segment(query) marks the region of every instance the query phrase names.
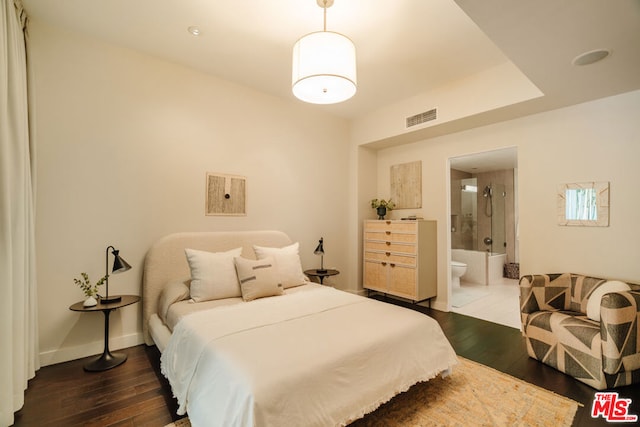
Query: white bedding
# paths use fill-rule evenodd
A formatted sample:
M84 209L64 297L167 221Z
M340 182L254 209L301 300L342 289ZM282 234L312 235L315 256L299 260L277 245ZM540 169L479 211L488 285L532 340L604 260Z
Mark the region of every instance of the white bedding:
M179 415L187 412L193 426L322 426L345 425L371 411L417 382L429 380L457 363L457 357L436 321L421 313L325 287L319 286L309 291L262 299L187 315L177 325L161 358L163 374L168 378L179 404Z

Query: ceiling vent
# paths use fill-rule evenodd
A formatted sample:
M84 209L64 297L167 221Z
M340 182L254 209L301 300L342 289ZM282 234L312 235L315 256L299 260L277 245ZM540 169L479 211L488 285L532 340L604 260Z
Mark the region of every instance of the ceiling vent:
M434 109L421 113L406 118L406 128L408 128L427 122L435 120L437 117L437 109Z

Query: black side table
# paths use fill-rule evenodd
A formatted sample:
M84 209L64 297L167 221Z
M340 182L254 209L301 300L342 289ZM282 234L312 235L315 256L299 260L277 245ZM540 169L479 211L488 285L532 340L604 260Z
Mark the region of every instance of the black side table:
M321 285L322 284L325 277L337 275L340 273L338 270L332 269L326 269L322 271L318 271L317 269L311 269L309 270L305 270L304 273L305 275L313 277L318 277Z
M84 370L92 372L104 371L118 366L126 361L128 355L121 353L111 353L109 349L109 316L111 311L139 302L141 298L136 295L122 295L121 301L106 304L102 304L99 299L97 305L92 307L83 307L83 301L75 303L69 307L70 310L80 312L94 312L101 311L104 315L105 324L104 333L104 349L103 354L84 366Z

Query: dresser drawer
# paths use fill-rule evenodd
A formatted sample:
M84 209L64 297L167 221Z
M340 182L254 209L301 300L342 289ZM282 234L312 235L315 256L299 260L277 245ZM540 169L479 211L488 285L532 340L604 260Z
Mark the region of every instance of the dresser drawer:
M390 231L365 231L365 239L370 240L378 240L398 242L409 243L417 243L417 233L402 233Z
M417 223L413 222L405 221L367 221L365 224L365 231L379 231L384 232L388 231L393 232L412 233L416 233L417 229Z
M416 257L407 255L389 252L390 251L382 252L377 251L375 252L371 251L367 251L365 254L365 260L373 260L385 262L389 263L400 264L411 266L416 266Z
M386 241L366 241L364 247L365 251L390 252L395 253L406 254L410 254L415 255L417 252L417 246L414 244L409 244L396 242Z

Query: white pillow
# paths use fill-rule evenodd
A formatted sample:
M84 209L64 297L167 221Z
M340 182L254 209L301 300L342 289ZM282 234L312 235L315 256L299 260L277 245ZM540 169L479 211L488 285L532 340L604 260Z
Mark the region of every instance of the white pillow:
M243 300L250 301L259 298L279 295L283 295L283 285L279 282L277 271L275 268L273 257L267 257L260 260L251 260L239 257L236 257L234 260L241 289Z
M234 258L240 256L243 248L238 248L225 252L209 252L191 249L185 249L185 251L191 272L191 278L190 293L193 300L197 302L235 297L241 297L241 292L236 273L234 262Z
M282 248L263 247L254 245L253 248L258 259L263 259L270 256L273 257L277 268L280 280L285 289L288 288L301 285L306 282L306 278L303 272L299 255L298 256L299 242L293 244Z
M166 324L166 320L169 307L174 303L189 298L190 291L188 285L189 279L178 281L166 285L161 292L158 302L158 309L157 314Z
M606 293L630 290L630 286L626 283L619 281L607 281L595 289L588 298L586 310L587 312L587 317L596 321L600 321L601 315L600 317L601 299Z

